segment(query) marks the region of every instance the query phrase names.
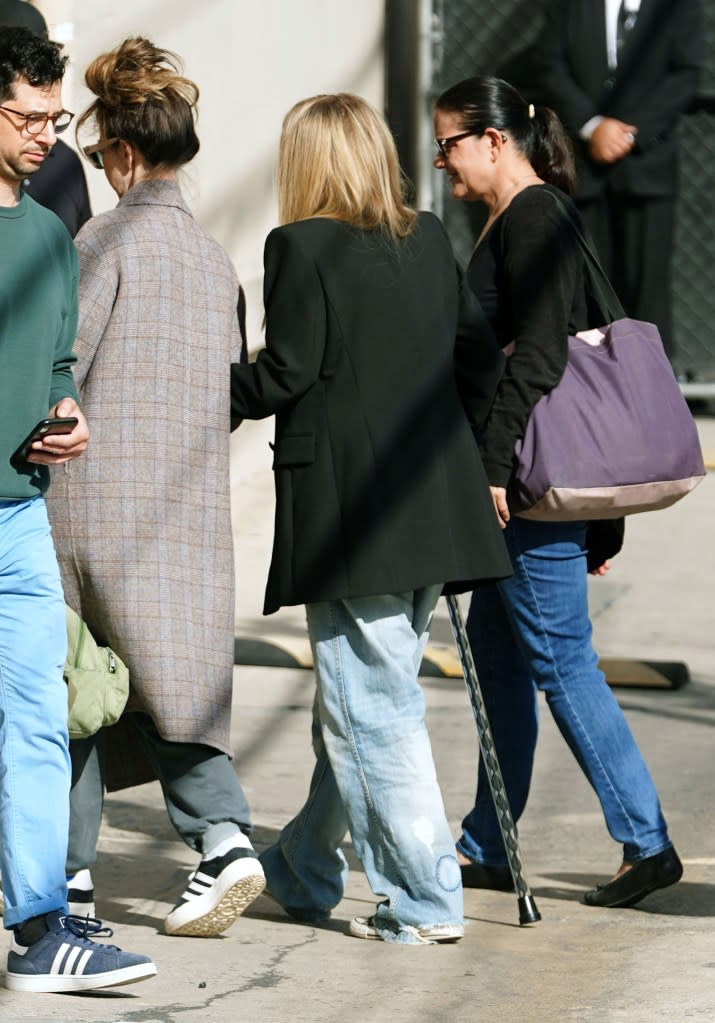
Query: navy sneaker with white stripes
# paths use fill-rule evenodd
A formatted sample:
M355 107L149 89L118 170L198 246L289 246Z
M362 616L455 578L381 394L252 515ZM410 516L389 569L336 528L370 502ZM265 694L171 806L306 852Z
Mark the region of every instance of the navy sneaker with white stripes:
M187 887L164 922L165 933L172 935L207 937L218 935L229 928L235 920L265 888L265 875L247 836L240 832L221 843L202 858L196 870L189 875Z
M125 985L146 979L156 974L156 966L148 957L123 951L115 946L101 944L91 940L90 935L112 937L112 930L96 920L66 916L58 912L46 914L45 923L48 929L45 934L29 946L22 945L14 934L7 962L5 986L12 990L31 992L73 992Z

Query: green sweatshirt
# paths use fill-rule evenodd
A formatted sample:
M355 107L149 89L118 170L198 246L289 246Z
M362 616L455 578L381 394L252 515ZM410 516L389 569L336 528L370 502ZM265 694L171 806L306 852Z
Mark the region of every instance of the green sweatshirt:
M72 239L60 219L23 193L16 207L0 207L0 500L19 500L31 498L45 491L49 483L48 467L26 464L16 469L10 463L11 455L39 420L48 416L49 411L63 397L77 397L71 368L75 360L72 351L77 325L77 294L78 262Z

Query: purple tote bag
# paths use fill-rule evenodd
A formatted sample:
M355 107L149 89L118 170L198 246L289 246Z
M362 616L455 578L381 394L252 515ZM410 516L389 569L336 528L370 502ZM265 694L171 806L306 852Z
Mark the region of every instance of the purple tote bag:
M545 521L605 519L668 507L689 492L704 478L705 470L695 423L676 382L656 325L623 317L619 301L568 209L556 200L575 228L585 255L588 284L609 325L599 328L603 338L594 344L578 336L570 337L567 367L558 385L538 401L530 415L525 434L515 447L516 467L509 494L513 510L522 517Z

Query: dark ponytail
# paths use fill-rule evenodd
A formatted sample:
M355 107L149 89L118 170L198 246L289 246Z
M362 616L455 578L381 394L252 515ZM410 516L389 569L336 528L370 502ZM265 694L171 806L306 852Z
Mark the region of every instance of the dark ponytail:
M518 91L504 80L489 76L477 76L463 81L443 92L434 104L439 111L459 114L464 129L482 135L489 127L507 133L543 180L558 187L570 195L575 190L575 170L572 144L559 118L552 109L527 103Z
M575 187L575 170L572 144L557 114L550 107L536 106L531 120L532 130L531 148L524 151L535 171L543 180L558 187L568 194L573 194Z

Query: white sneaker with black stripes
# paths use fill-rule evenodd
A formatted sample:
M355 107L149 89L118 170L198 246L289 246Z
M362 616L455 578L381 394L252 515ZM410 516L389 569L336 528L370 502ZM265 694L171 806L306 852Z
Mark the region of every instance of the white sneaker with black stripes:
M125 985L146 979L157 974L156 966L148 957L125 952L115 946L99 944L89 936L112 935L111 929L103 927L100 921L87 918L82 919L53 912L44 916L47 933L29 945L22 945L14 932L7 963L5 986L12 990L31 992L73 992Z
M240 832L221 843L201 860L196 870L190 874L186 889L164 921L164 932L171 935L209 937L224 932L265 888L265 875L247 836Z
M96 913L94 899L94 889L90 870L85 868L78 871L72 875L67 875L67 892L68 913L73 916L94 918Z

